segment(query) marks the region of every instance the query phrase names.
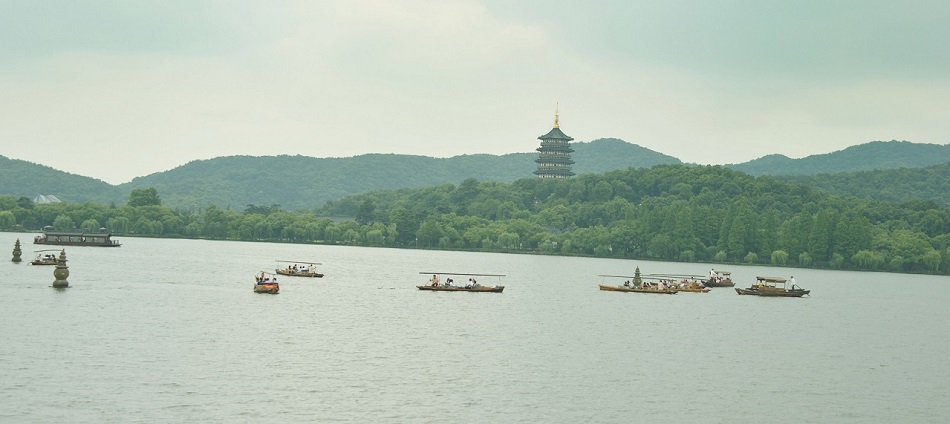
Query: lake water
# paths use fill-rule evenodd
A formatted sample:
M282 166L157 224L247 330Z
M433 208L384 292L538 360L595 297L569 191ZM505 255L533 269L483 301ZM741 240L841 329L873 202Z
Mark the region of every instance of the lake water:
M631 275L637 265L643 273L707 273L711 265L625 260L259 243L120 238L121 248L66 247L70 289L52 289L53 267L30 266L34 247L26 234L0 233L0 242L7 250L0 292L0 356L0 422L56 423L253 422L494 422L498 423L659 422L756 423L767 422L900 423L950 421L950 378L947 277L716 265L731 271L739 286L749 286L756 275L792 276L813 295L800 299L739 296L729 287L702 294L652 295L598 291L599 274ZM424 270L506 274L504 294L421 292L414 287L427 279ZM280 295L253 294L253 274L274 269L278 259L319 261L325 279L282 278ZM9 262L16 237L23 241L24 263Z

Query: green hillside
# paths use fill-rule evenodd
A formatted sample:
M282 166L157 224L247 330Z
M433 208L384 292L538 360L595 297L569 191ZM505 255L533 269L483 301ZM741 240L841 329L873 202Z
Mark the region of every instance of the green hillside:
M140 177L119 186L113 186L99 180L63 172L42 165L0 157L0 195L33 197L39 194L52 195L69 202L125 203L133 189L156 188L166 206L190 210L215 205L222 208L242 209L249 204L266 206L277 205L289 210L313 208L346 196L378 190L429 187L449 183L457 185L470 178L488 182L509 182L533 177L537 152L525 152L502 155L476 154L443 158L390 154L369 154L344 158L318 158L303 156L234 156L194 161L171 170ZM950 146L892 141L877 141L826 154L793 159L780 155L770 155L745 163L726 166L752 175L796 176L817 175L811 179L803 177L794 181L815 186L831 193L889 200L927 199L947 204L946 170L940 167L916 172L902 171L896 174L882 171L898 168L921 168L950 162ZM632 168L648 168L663 164L679 164L681 160L618 139L606 138L587 142L573 143L575 164L573 170L579 175ZM830 176L845 173L866 172L854 175Z
M317 158L302 156L232 156L192 162L169 171L138 178L119 187L124 193L139 188L156 187L166 205L191 208L213 204L222 207L242 208L249 204L264 205L278 204L285 209L313 208L348 195L383 189L418 188L450 183L457 184L466 179L473 178L483 181L508 182L523 178L532 178L538 153L513 153L499 156L486 154L463 155L447 158L389 154L369 154L345 158ZM593 173L632 167L651 167L655 165L681 163L678 159L615 139L603 139L585 143L574 143L575 173Z
M33 198L38 195L54 195L62 201L75 202L92 201L102 203L108 203L114 200L119 194L119 190L114 186L100 180L68 173L54 169L50 167L21 160L11 159L0 155L0 196L28 197Z
M315 210L286 211L270 207L175 209L149 202L111 207L90 203L62 203L35 205L17 198L0 196L0 229L22 228L35 229L50 225L61 231L98 229L103 226L117 235L132 234L148 236L443 249L477 251L535 253L691 262L710 262L950 274L950 208L924 201L898 203L829 195L810 187L780 181L772 176L755 177L719 166L691 166L679 164L584 174L572 179L523 178L510 183L467 179L458 185L446 184L414 189L382 190L344 197Z
M744 163L726 165L727 167L753 175L771 175L775 176L828 174L835 173L903 168L908 167L918 168L950 162L950 145L923 144L892 140L887 142L876 141L849 147L845 149L827 154L813 155L799 159L793 159L777 154L769 155Z
M944 205L950 205L950 163L921 168L907 168L832 174L823 174L803 176L788 176L780 179L790 182L810 186L830 194L899 202L918 200L932 201Z

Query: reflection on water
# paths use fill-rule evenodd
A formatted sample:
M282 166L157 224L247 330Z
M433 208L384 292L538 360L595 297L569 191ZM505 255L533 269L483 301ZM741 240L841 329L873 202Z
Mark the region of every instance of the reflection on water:
M68 248L71 288L54 291L51 268L6 262L0 293L0 310L4 318L0 371L0 422L324 422L329 421L394 422L943 422L950 416L947 361L945 277L715 265L732 271L738 286L749 286L756 275L795 276L798 285L813 291L811 297L780 299L739 296L730 288L665 296L598 291L599 274L631 275L636 265L645 273L706 274L710 265L642 261L256 243L125 238L120 249ZM430 270L506 274L503 294L420 292L416 287ZM322 262L323 279L281 277L280 295L253 294L253 274L276 268L276 258ZM18 234L0 233L0 241L11 247Z

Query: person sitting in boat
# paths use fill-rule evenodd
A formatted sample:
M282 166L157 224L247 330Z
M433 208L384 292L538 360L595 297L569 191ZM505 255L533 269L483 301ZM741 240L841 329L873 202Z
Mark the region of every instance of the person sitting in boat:
M430 280L430 286L435 287L437 287L439 284L439 280L438 276L434 274Z
M626 287L630 287L631 284L629 280L626 280L623 285Z
M451 278L447 278L446 282L446 286L452 286L452 283L455 281Z

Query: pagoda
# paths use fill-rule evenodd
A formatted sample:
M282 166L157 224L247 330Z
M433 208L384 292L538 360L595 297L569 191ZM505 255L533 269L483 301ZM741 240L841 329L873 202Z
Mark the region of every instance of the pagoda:
M539 158L534 161L539 165L534 173L541 179L556 178L568 178L575 175L571 170L571 166L575 162L571 159L571 155L574 151L570 146L570 142L573 138L563 133L559 127L559 111L556 109L553 129L546 134L537 138L541 140L541 146L536 149L539 153Z

